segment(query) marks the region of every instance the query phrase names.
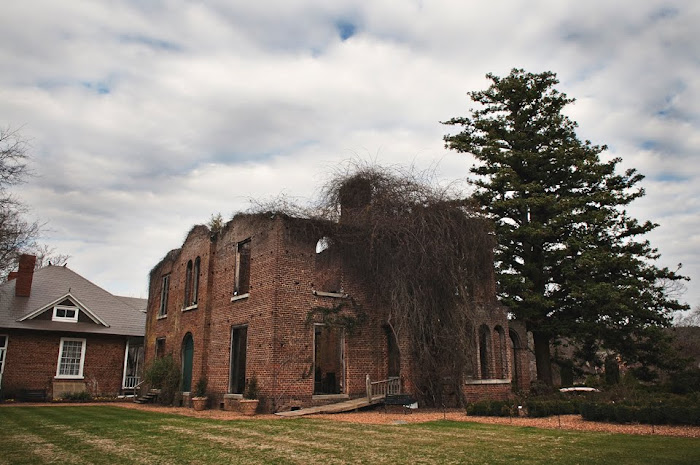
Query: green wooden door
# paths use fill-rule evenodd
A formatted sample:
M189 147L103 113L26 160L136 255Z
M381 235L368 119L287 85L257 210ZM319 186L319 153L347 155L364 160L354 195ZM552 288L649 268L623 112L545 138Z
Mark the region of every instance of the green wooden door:
M188 332L183 340L182 355L182 392L190 392L192 383L192 375L193 357L194 347L192 335Z

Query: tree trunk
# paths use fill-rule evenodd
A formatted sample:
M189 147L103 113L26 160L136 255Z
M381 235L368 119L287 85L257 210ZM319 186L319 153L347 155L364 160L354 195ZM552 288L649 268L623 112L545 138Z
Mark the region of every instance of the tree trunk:
M551 365L550 346L550 337L543 333L537 332L533 332L534 346L538 380L549 386L553 385Z

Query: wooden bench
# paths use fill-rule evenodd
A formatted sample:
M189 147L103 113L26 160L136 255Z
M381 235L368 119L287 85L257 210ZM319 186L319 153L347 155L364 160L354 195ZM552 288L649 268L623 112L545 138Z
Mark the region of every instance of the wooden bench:
M410 410L409 405L413 404L417 401L408 394L387 394L384 400L385 412L388 405L397 406L404 406L404 413L408 413L407 410Z
M45 402L47 398L47 390L21 390L18 395L18 400L24 402Z

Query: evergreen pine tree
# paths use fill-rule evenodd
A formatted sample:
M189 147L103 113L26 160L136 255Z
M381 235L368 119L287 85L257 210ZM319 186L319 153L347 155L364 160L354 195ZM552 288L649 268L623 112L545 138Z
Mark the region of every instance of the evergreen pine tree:
M495 222L498 242L496 258L500 298L517 320L523 321L534 338L538 379L552 385L550 343L564 338L576 344L580 360L600 362L597 356L601 348L618 353L629 363L659 364L665 341L661 328L668 325L670 312L686 307L669 295L667 285L686 278L673 271L653 264L660 254L642 237L658 225L647 221L642 223L628 216L625 207L645 193L638 184L644 177L632 168L621 175L615 170L620 158L602 162L600 155L607 148L579 140L575 130L578 125L561 112L573 100L553 88L559 82L553 72L534 74L514 68L505 78L487 74L492 83L488 89L469 93L472 100L481 105L466 117L453 118L443 124L461 126L461 133L445 136L446 147L473 155L480 163L471 168L478 201Z

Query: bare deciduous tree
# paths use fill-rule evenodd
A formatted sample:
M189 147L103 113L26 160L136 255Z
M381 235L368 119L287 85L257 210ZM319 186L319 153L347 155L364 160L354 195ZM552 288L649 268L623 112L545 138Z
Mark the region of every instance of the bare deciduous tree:
M28 142L21 135L17 129L8 128L0 128L0 275L4 276L16 266L16 260L19 253L36 247L36 242L40 229L40 224L26 219L27 207L9 192L9 188L23 182L29 174L27 163Z

